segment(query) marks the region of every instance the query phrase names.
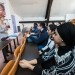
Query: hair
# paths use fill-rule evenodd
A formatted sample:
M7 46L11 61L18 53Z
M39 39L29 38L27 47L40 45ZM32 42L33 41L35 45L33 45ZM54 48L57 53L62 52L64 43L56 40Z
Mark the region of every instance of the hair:
M49 27L51 30L52 31L56 31L54 30L58 27L54 24L50 24L52 25L49 25Z
M45 28L45 24L46 23L42 22L41 21L40 26L42 26L42 28Z
M5 10L3 5L1 3L0 5L3 9L2 8L3 12Z
M34 25L37 25L37 23L34 23Z
M0 14L0 20L2 17L6 17L2 14Z

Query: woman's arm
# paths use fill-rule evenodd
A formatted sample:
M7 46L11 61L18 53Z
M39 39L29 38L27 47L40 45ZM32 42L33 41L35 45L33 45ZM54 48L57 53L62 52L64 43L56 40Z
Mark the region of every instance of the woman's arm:
M37 60L35 59L27 62L30 64L37 64Z
M31 70L37 74L40 75L44 74L42 75L51 75L49 74L54 75L56 74L54 73L52 73L55 68L56 67L54 67L50 69L43 69L36 66L34 66L28 63L29 62L25 60L21 60L19 63L19 65L23 68L27 68Z
M5 32L7 30L5 26L5 28L2 28L0 25L0 32Z
M33 64L35 64L42 63L51 59L54 55L55 49L51 50L47 49L49 50L45 50L48 52L43 52L42 55L41 55L37 58L33 60L29 61L28 62L28 63Z
M23 68L27 68L31 70L40 75L42 75L42 68L36 67L28 63L29 62L25 60L21 60L19 63L19 65Z

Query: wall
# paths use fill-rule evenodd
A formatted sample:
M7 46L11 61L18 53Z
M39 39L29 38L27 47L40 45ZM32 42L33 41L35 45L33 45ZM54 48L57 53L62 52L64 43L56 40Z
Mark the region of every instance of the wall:
M22 21L45 21L45 18L43 17L23 17L25 18L20 20ZM34 23L24 23L24 27L29 27L27 28L33 27Z
M9 10L10 12L10 18L11 16L11 15L15 15L15 14L11 5L9 1L9 0L8 1ZM9 33L12 34L10 32L14 33L12 21L12 17L10 21L9 19L10 27L11 27Z
M20 20L21 22L21 17L16 14L15 14L16 26L17 29L17 26L21 26L20 27L21 32L23 28L22 24L19 23ZM18 33L18 28L17 31Z
M25 21L45 21L46 20L45 17L26 17L22 20ZM58 20L65 20L65 17L50 17L49 21Z
M65 20L65 17L50 17L49 20L50 21L62 20Z
M46 20L45 17L27 17L21 20L22 21L45 21ZM61 20L65 20L65 17L50 17L49 21L54 21ZM32 24L34 23L25 23L24 26L29 28L34 25Z
M75 19L75 14L67 14L66 17L66 22L69 20Z

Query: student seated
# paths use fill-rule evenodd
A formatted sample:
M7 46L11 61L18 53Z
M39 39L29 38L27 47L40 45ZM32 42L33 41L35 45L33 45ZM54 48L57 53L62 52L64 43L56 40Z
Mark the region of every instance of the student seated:
M39 51L39 55L43 53L44 51L45 53L47 49L47 51L53 48L55 44L53 40L52 35L54 34L55 30L57 27L56 25L52 24L50 25L49 26L47 31L49 36L48 41L46 46L40 50Z
M36 29L31 31L30 33L30 37L31 36L35 38L37 38L37 35L38 37L40 30L39 32L38 28L36 28ZM27 38L28 42L34 42L29 38ZM36 25L34 22L34 27L37 27L37 23ZM39 24L39 23L38 22L38 24Z
M50 25L49 26L47 31L49 36L49 37L47 45L39 51L39 54L41 54L39 57L38 59L37 57L38 63L41 63L42 68L46 68L44 69L48 68L47 69L56 64L55 63L54 57L52 57L49 61L46 57L45 59L44 57L45 61L44 60L40 60L45 53L47 55L48 51L49 53L55 48L55 44L53 39L52 36L54 34L55 30L57 27L56 25L52 24ZM47 56L47 57L48 57L49 56ZM48 61L47 62L47 60L48 60Z
M35 38L38 38L37 35L38 37L40 30L39 32L39 29L37 33L30 33L30 37L31 36ZM34 42L29 38L27 38L28 42ZM44 30L47 31L48 27L45 27ZM39 22L38 24L40 24Z
M38 30L40 30L39 34L37 36L37 38L36 38L32 36L30 36L30 34L25 35L31 39L31 40L37 44L38 44L38 50L42 49L47 43L48 41L48 37L49 37L47 32L47 28L45 27L45 23L41 22L42 23L38 24L37 28L38 26Z
M34 30L30 31L35 33L39 32L38 28L37 27L37 23L34 23Z
M30 33L31 36L38 36L40 31L39 29L38 32L34 33ZM47 31L48 27L45 27L44 30ZM40 23L37 24L40 25Z
M49 52L46 54L42 55L42 58L39 60L45 60L46 62L45 58L48 59L52 58L53 56L55 58L56 64L57 65L52 66L48 69L43 69L36 66L31 65L33 64L37 64L38 62L38 60L36 59L29 61L25 60L21 60L19 63L19 65L23 68L27 68L31 70L39 75L75 75L75 55L74 57L73 52L75 44L75 25L74 25L71 23L63 23L65 24L61 24L60 27L59 25L55 31L55 34L53 36L54 42L59 45L58 49L56 48L50 52Z

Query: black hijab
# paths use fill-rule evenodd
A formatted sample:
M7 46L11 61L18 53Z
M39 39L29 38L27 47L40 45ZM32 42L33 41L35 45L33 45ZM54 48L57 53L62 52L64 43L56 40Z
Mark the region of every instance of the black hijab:
M68 22L67 23L61 24L61 25L57 27L57 30L60 36L66 44L72 48L73 48L74 45L75 47L75 25L71 24L73 23Z

